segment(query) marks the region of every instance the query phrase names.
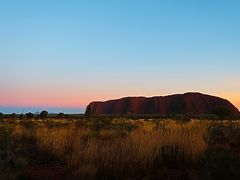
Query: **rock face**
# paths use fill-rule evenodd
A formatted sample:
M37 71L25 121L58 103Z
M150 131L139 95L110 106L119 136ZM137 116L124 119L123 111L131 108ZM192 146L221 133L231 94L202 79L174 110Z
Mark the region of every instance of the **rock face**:
M88 105L86 112L86 114L95 115L114 115L119 114L123 115L128 114L166 114L164 115L171 114L184 114L188 113L196 115L210 114L214 114L217 108L221 107L228 111L230 115L239 115L238 109L231 103L228 100L213 96L203 94L199 93L187 93L183 94L179 94L167 96L149 97L151 98L141 97L126 97L121 99L105 101L106 102L93 102Z

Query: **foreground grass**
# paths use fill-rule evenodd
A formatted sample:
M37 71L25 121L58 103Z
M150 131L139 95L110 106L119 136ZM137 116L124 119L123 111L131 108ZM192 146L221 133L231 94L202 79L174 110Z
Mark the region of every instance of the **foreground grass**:
M66 120L22 121L1 122L0 127L0 144L2 148L0 152L0 179L15 179L19 178L46 179L140 179L220 179L239 179L240 163L240 159L239 155L240 149L240 121L206 121L192 120L188 122L184 122L171 120L152 121L123 119L93 119L91 120L74 121L70 122Z

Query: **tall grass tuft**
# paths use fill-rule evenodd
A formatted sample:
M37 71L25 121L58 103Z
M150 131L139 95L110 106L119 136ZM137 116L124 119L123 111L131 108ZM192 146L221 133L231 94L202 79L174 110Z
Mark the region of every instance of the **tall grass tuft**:
M207 148L208 125L204 125L199 121L193 121L183 124L172 121L167 121L157 125L153 122L141 123L138 128L131 131L122 132L116 129L103 129L97 130L86 128L67 127L39 128L36 131L36 137L39 142L42 149L55 154L66 161L70 172L76 177L86 177L93 178L97 177L110 178L119 178L123 176L128 177L142 175L148 170L154 168L164 166L176 166L180 163L190 163L199 159Z

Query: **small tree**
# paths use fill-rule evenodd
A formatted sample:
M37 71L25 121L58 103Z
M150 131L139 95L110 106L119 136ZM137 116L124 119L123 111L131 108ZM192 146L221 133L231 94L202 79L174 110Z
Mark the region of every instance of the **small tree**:
M3 120L4 116L4 114L2 113L0 113L0 120Z
M58 116L58 118L62 118L66 115L63 113L59 113Z
M16 113L13 113L10 115L10 119L15 119L16 117Z
M21 121L24 117L24 115L22 114L21 115L20 113L19 118Z
M40 115L39 115L41 119L43 119L47 118L48 114L49 113L45 110L41 111Z
M26 115L27 119L31 119L34 118L34 114L30 112L26 113Z

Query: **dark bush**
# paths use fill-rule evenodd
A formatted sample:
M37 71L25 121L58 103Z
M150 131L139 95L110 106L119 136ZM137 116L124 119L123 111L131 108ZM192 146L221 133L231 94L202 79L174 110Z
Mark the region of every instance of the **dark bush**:
M21 113L19 116L19 119L21 119L21 121L24 117L23 113L22 115Z
M212 151L207 151L202 161L203 171L203 175L205 176L199 179L219 179L224 180L235 179L239 179L240 175L240 157L238 154L234 154L230 152L224 151L216 151L218 152Z
M59 113L58 116L58 118L62 118L66 116L65 115L64 113Z
M11 119L15 119L16 117L16 113L13 113L9 115L10 120Z
M44 119L48 117L48 112L44 110L42 111L41 111L40 115L39 115L41 119Z
M26 112L26 116L29 120L30 119L34 118L34 114L30 112L28 112L27 114Z
M214 115L215 113L218 117L219 116L220 119L223 119L230 115L231 115L231 113L229 109L223 106L218 106L220 107L216 107L214 110Z
M4 114L2 113L0 113L0 120L3 120L4 116Z

